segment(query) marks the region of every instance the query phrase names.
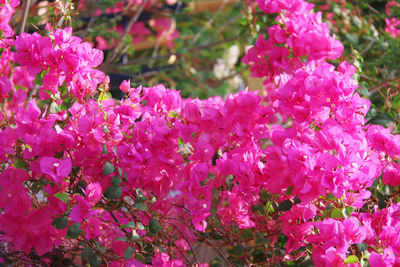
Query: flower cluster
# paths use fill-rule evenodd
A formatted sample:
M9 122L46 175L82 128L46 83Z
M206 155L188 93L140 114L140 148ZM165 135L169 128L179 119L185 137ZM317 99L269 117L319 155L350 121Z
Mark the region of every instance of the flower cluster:
M400 36L400 27L399 29L400 24L400 20L397 18L395 17L391 17L393 18L387 18L385 19L386 25L385 31L390 34L393 38L396 38ZM387 16L391 16L392 14L392 9L395 7L400 7L400 5L398 2L394 1L388 1L385 7L385 12Z
M321 14L310 12L313 6L303 1L267 1L261 0L257 2L263 11L270 13L281 13L276 19L278 23L268 29L268 40L261 36L254 47L249 50L244 62L251 64L253 76L266 76L265 87L268 94L266 98L272 108L274 114L280 114L287 127L274 125L269 133L273 145L266 147L266 161L262 170L265 186L270 192L283 195L289 198L298 197L301 201L282 217L282 232L289 238L285 248L290 252L311 244L313 248L313 260L316 265L336 266L345 263L351 245L363 242L367 237L366 227L363 222L350 214L345 216L340 213L336 219L336 211L330 210L331 206L330 196L341 200L340 209L359 209L365 204L371 193L368 189L386 167L383 182L393 186L398 186L398 172L392 161L397 156L398 138L390 134L390 130L379 126L365 127L365 115L369 108L369 101L359 96L356 91L358 86L352 76L357 68L343 61L337 68L324 60L340 57L344 47L330 36L328 26L320 20ZM381 251L372 245L370 262L373 266L377 261L375 256ZM273 52L277 50L286 51L277 58ZM302 40L293 41L297 37Z
M400 243L398 236L398 203L379 209L370 197L374 181L396 187L400 181L399 153L400 139L381 126L365 126L365 119L370 103L357 93L358 86L353 77L357 69L343 60L337 67L325 61L340 58L344 47L330 32L320 13L313 13L313 6L303 0L257 0L260 9L269 14L278 13L275 24L268 29L268 37L261 36L244 58L255 76L266 77L264 84L268 94L264 97L246 90L223 99L217 96L206 100L182 99L178 91L166 89L163 85L133 88L128 80L119 85L126 98L117 102L107 95L109 78L95 68L102 62L103 54L72 34L71 28L53 30L49 27L47 36L24 33L13 39L13 34L3 37L4 49L1 56L0 96L1 106L0 139L3 145L0 149L0 219L1 241L8 242L11 251L33 252L45 262L53 261L52 254L57 248L66 251L65 255L79 264L99 265L102 261L110 266L179 266L200 264L193 253L192 245L202 242L210 246L207 235L231 235L228 239L236 238L238 232L248 230L264 234L269 239L264 244L274 247L280 234L288 239L285 244L286 255L270 261L292 260L309 255L317 266L338 266L368 260L371 266L392 266L399 263ZM0 3L0 9L13 7L17 2ZM40 85L38 95L34 91L35 83ZM82 252L77 256L69 252L74 250Z
M16 38L15 45L17 52L15 56L15 61L22 66L27 68L29 75L43 74L43 84L39 90L39 97L42 101L51 97L56 100L60 100L60 93L58 89L61 85L66 84L69 92L81 101L87 96L92 96L96 90L99 83L103 82L104 74L100 71L95 69L103 60L103 54L99 49L94 49L87 43L82 43L80 38L72 36L72 28L69 27L63 30L58 29L50 34L47 38L36 33L32 34L23 33Z
M14 35L14 31L10 25L9 24L10 20L12 16L15 11L15 8L20 4L20 0L13 0L9 1L5 0L1 0L3 1L0 1L0 29L2 33L2 39L11 37Z

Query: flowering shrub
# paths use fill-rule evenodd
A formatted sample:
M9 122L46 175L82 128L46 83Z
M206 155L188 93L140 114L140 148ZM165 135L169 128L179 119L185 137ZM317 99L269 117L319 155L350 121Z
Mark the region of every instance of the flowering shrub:
M47 265L61 259L72 265L109 266L209 266L196 256L196 248L201 245L214 249L222 264L281 263L293 264L312 261L316 266L337 266L365 264L372 266L395 266L400 264L400 256L398 187L400 180L400 137L391 135L390 130L377 125L366 125L365 117L371 103L357 93L356 67L340 59L344 47L331 33L320 12L313 13L313 5L301 0L258 0L257 5L262 11L275 17L276 24L268 28L268 35L261 35L242 60L251 66L252 75L265 78L264 84L267 95L263 98L255 92L243 91L226 98L214 97L205 100L182 99L178 91L166 89L163 85L133 88L128 80L119 85L125 96L122 101L114 101L108 94L109 78L96 68L103 60L103 53L72 34L72 28L54 28L48 24L46 34L25 33L15 36L8 23L19 1L0 1L2 39L0 45L2 49L0 74L1 128L0 220L1 240L7 244L3 255L23 263ZM386 203L381 203L375 196L389 191ZM327 61L339 60L337 67Z
M397 38L400 34L400 29L398 29L398 26L400 26L400 22L398 18L394 17L385 19L386 25L385 31L389 33L392 37ZM387 16L391 16L393 7L399 7L400 5L400 4L395 1L390 1L386 4L385 11L385 12Z

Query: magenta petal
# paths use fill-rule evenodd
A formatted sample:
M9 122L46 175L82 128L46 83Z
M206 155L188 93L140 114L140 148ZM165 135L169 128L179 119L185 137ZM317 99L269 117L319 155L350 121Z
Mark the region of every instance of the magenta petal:
M78 120L78 124L79 128L82 132L83 133L88 133L91 129L90 121L89 120L87 116L86 115L84 116Z
M85 216L85 214L89 211L85 208L84 208L79 204L72 208L69 218L75 222L77 223L81 223Z
M58 162L59 161L55 158L51 157L43 157L40 162L40 170L45 174L51 175L52 176L55 174L53 170L54 168L54 164Z
M69 158L67 158L60 161L58 166L57 169L57 175L63 177L67 177L71 171L71 159Z
M93 206L101 199L102 193L102 189L99 183L95 182L97 183L92 183L87 186L86 189L86 198L90 205Z

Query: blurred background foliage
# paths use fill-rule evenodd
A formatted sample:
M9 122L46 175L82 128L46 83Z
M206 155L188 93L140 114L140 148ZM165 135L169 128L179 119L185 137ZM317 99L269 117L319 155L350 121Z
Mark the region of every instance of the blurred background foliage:
M205 98L218 95L225 96L229 93L244 89L246 85L246 79L249 75L248 69L240 60L244 54L247 45L251 44L257 35L257 31L253 28L249 4L245 1L235 0L226 0L196 1L186 0L184 1L173 1L169 4L162 1L143 9L133 28L143 22L152 35L145 39L138 42L134 42L135 36L127 35L123 41L124 45L117 58L109 64L103 64L102 69L110 75L113 95L118 98L117 88L123 79L130 79L133 86L150 86L162 83L168 88L180 90L183 97L194 97ZM131 17L137 12L135 5L132 11L128 9L116 14L105 14L94 16L90 9L80 11L74 14L73 19L76 33L80 36L97 45L96 38L101 35L104 39L118 38L121 34L111 28L120 25L126 27ZM166 18L171 21L171 31L177 30L172 40L172 44L166 44L152 27L152 22ZM96 8L103 10L115 4L113 0L92 1ZM112 48L104 50L106 58L112 54Z

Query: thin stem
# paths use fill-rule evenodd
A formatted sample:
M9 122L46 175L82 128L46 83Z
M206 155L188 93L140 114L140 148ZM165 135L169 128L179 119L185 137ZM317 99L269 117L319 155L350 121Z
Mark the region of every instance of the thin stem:
M22 23L20 30L20 34L22 34L25 30L25 28L26 24L29 11L30 5L31 0L26 0L26 4L25 4L23 16Z
M213 42L206 44L188 48L186 53L184 54L173 52L163 55L159 55L156 59L167 58L173 55L179 56L183 56L188 52L192 52L197 51L202 49L206 49L219 45L229 42L233 41L240 38L245 38L249 36L247 34L243 36L235 36L219 41ZM150 60L155 59L151 56L147 57L144 57L128 61L126 64L114 64L110 67L118 68L119 67L125 67L129 65L136 65L144 62L148 62Z
M112 52L111 56L109 57L103 65L102 67L104 68L105 67L113 61L117 56L117 55L121 49L123 44L123 41L125 38L129 33L134 23L137 21L140 16L142 12L144 7L148 0L144 0L140 6L139 7L135 15L135 16L132 17L125 29L123 34L119 40L117 44Z
M201 237L201 242L204 242L216 251L227 264L230 265L229 261L225 255L224 254L219 247L211 243L208 239L204 237L195 230L193 229L191 229L192 233L193 233L199 237L200 239ZM174 220L182 223L184 224L186 223L182 220L176 218L168 217L164 219Z
M194 43L201 37L203 33L206 29L211 27L214 22L216 18L221 12L225 7L227 4L227 0L223 0L223 4L218 8L217 12L213 14L213 15L201 29L196 35L193 39L192 43Z

